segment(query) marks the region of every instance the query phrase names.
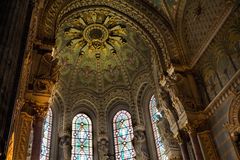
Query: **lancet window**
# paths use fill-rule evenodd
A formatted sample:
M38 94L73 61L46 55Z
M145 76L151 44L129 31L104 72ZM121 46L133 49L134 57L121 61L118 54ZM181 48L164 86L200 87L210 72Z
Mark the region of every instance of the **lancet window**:
M40 160L49 160L50 154L51 137L52 131L52 111L50 107L47 114L47 115L44 121L43 126L42 138L41 147Z
M150 113L152 126L155 142L156 147L157 151L158 159L161 160L167 160L168 158L166 154L166 151L164 146L162 137L160 135L160 131L158 127L158 124L162 117L162 116L158 110L157 108L157 104L155 96L153 95L151 98L149 105L149 109Z
M135 153L134 148L132 143L133 137L133 130L131 116L127 111L123 110L122 110L118 112L117 112L113 119L113 126L114 138L115 154L116 160L133 160L135 156Z
M92 128L92 122L90 118L85 114L79 113L81 114L77 114L73 119L72 124L72 153L71 160L92 160L93 158L93 149Z

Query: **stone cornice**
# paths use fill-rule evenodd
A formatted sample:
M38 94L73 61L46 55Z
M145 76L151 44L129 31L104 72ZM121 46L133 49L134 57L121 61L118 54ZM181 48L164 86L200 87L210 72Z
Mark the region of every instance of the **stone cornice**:
M240 71L239 69L232 78L218 94L211 102L206 108L204 111L205 114L209 117L211 117L222 103L230 96L232 95L234 96L237 91L236 91L238 86L240 85Z

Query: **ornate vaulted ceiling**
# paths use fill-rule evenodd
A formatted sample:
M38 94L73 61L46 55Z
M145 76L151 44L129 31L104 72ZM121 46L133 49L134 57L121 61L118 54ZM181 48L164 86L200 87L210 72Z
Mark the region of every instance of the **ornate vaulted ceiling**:
M187 1L184 12L183 21L183 26L182 24L183 30L183 38L185 42L185 45L187 49L185 50L186 54L186 56L188 59L191 65L195 65L195 64L208 45L219 29L230 13L232 8L234 5L233 1L219 0L195 0L193 1Z
M123 19L129 23L131 23L131 26L134 26L135 30L138 30L140 35L146 38L149 44L150 42L156 53L163 57L166 52L168 47L168 53L170 53L171 58L179 58L179 51L177 51L177 47L176 40L174 37L174 33L168 21L165 17L143 0L136 1L128 0L117 1L101 0L70 0L66 1L60 0L49 0L46 6L44 6L43 13L39 27L38 32L38 38L42 40L47 41L54 42L56 35L56 31L60 23L68 16L77 11L86 9L103 8L107 9L113 13L118 14Z
M38 38L46 42L47 41L54 43L56 35L56 31L59 25L66 17L79 10L83 10L87 8L105 8L122 16L126 21L136 24L135 29L140 30L141 34L148 38L148 43L150 42L154 46L155 44L155 52L160 53L160 57L166 55L165 57L169 56L173 63L180 65L186 65L193 67L196 63L217 31L225 20L227 16L230 12L233 5L230 1L218 0L214 0L210 1L206 0L198 0L194 1L186 0L141 0L137 1L127 0L112 1L108 0L51 0L47 0L46 6L43 7L43 15L40 21L38 32ZM169 49L163 51L162 48ZM160 52L168 52L162 54Z
M143 72L150 69L150 57L152 51L138 31L121 17L105 9L96 8L94 9L89 9L78 11L64 18L64 19L60 24L57 30L56 38L56 53L62 66L61 73L61 79L64 84L74 86L73 90L82 89L89 89L96 92L103 92L113 87L118 87L129 88L135 78Z
M180 0L146 0L159 10L163 13L171 20L175 21L176 16L177 12L180 2Z

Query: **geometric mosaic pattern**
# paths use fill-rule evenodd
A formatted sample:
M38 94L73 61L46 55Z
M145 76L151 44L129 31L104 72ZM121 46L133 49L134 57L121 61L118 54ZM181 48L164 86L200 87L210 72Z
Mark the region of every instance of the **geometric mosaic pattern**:
M127 111L123 110L117 112L113 119L114 140L115 146L115 154L116 160L133 160L136 155L132 142L133 138L133 129L132 125L131 116Z
M166 154L166 151L163 144L163 140L161 136L160 135L159 129L158 129L157 125L160 120L162 117L162 116L158 110L157 108L157 104L154 94L151 98L149 105L150 114L151 118L152 127L154 135L156 147L157 148L157 152L159 160L168 160L168 158Z
M93 158L92 136L92 123L89 117L85 114L79 113L81 114L77 114L73 119L72 126L72 153L71 160L92 160Z

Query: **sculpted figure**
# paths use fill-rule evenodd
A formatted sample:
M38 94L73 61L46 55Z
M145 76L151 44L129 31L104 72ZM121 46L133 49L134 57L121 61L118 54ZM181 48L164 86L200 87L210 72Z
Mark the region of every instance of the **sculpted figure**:
M99 160L108 160L109 159L108 154L109 149L108 148L109 144L107 139L106 138L102 138L98 143L98 150Z
M135 133L134 134L133 143L136 154L136 160L149 160L149 158L146 152L144 151L143 146L145 146L145 135L143 130L137 130L133 132Z
M61 146L63 150L63 154L64 160L66 160L70 159L71 155L71 139L69 135L66 134L64 135L60 138L60 146Z

